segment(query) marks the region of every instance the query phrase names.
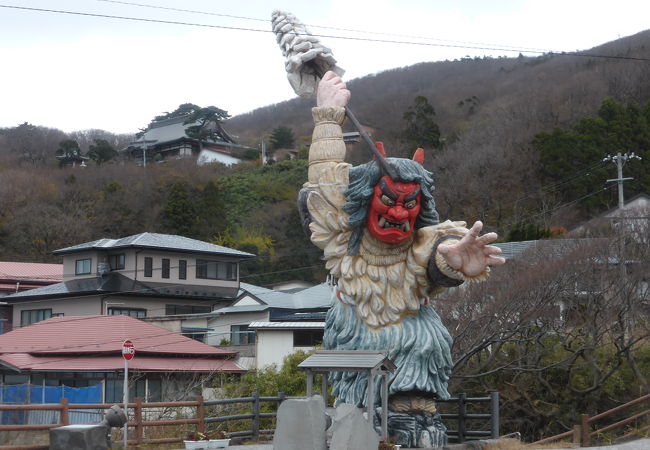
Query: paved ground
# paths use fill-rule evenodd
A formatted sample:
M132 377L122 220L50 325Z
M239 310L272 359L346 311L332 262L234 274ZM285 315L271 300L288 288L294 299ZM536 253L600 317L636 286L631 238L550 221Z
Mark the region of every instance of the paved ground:
M607 446L589 447L589 450L650 450L650 439L642 439L626 443ZM269 444L264 445L250 445L246 446L242 445L230 446L225 450L272 450L273 446ZM559 450L570 450L568 449L556 449ZM405 450L409 449L401 449Z

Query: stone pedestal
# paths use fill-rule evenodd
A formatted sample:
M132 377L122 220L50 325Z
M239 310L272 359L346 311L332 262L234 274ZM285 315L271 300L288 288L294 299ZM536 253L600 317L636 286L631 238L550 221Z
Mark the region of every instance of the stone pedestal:
M273 449L278 450L327 450L326 437L326 430L328 426L324 400L321 396L316 395L306 399L292 399L282 402L277 413L277 424L273 441Z
M107 437L108 430L106 426L97 424L91 425L69 425L51 429L49 433L50 441L50 450L108 450Z
M439 413L432 414L426 413L419 414L411 413L396 413L388 410L388 433L390 437L396 439L395 443L408 448L420 448L441 447L447 444L446 426L442 423ZM374 422L376 429L380 432L381 408L376 408Z

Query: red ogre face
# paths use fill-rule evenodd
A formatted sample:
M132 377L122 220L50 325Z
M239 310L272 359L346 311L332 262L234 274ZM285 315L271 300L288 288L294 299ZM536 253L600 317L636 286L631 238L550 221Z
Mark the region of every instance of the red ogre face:
M419 184L414 182L404 183L394 181L387 176L383 176L374 188L374 194L370 206L367 219L367 226L371 235L382 242L393 244L398 244L410 236L414 230L414 225L421 208L420 203L421 196Z

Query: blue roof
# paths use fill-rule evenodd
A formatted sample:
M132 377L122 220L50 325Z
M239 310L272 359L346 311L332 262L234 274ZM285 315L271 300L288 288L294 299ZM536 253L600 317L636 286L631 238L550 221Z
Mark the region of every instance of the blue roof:
M60 249L54 251L53 254L61 254L92 250L105 250L127 248L146 248L187 252L225 255L246 258L251 258L256 256L256 255L194 239L176 235L161 234L145 232L143 233L118 239L109 239L105 238Z
M330 284L324 283L292 293L268 289L245 283L240 283L240 296L245 290L265 303L258 305L237 305L219 309L212 313L216 315L231 313L238 313L259 311L263 311L270 308L279 309L306 310L304 309L326 309L330 307L332 303L332 296L331 292L333 288Z

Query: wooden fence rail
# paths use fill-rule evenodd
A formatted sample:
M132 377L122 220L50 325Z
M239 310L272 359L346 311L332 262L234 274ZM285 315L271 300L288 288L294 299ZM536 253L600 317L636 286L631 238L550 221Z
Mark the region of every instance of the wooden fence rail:
M205 432L205 425L209 423L234 421L247 419L253 421L251 430L228 433L233 437L250 437L256 441L261 433L270 432L274 430L260 430L260 419L275 417L275 413L260 413L260 402L280 402L286 398L282 392L276 397L261 397L255 392L251 397L209 401L205 401L201 395L194 401L166 402L142 402L142 398L136 398L134 402L127 405L132 411L133 420L127 421L128 428L133 430L133 439L128 440L129 445L182 442L184 437L164 438L144 438L144 428L151 427L181 425L196 425L196 431ZM67 399L61 399L60 403L54 404L0 405L0 411L20 411L49 410L60 411L59 423L55 424L0 425L0 431L23 431L46 430L69 424L69 411L75 409L109 409L114 404L69 404ZM181 407L196 408L195 418L155 420L143 420L143 409L177 408ZM205 407L238 403L243 404L250 403L252 407L252 413L217 417L205 417ZM1 450L33 450L48 449L48 446L36 445L32 446L0 446Z
M132 439L127 440L129 445L176 443L181 443L184 437L158 438L146 438L144 431L146 427L154 427L180 425L194 425L199 432L205 432L206 424L246 420L251 420L251 429L227 433L233 438L250 438L256 441L262 434L273 434L274 429L261 429L261 420L276 418L276 412L262 413L261 403L280 403L288 398L301 398L299 397L285 397L283 392L274 397L262 397L255 391L250 397L205 401L201 395L194 401L160 402L143 402L140 397L127 405L130 411L128 425ZM455 420L458 424L457 430L447 431L451 439L462 442L469 438L488 437L498 437L499 429L499 420L498 409L499 397L497 392L492 392L489 397L467 397L465 393L440 403L458 403L458 414L441 414L442 419ZM24 411L47 410L59 411L59 424L0 425L0 431L22 431L45 430L69 424L69 410L86 409L94 409L103 410L108 409L114 404L71 404L64 398L57 404L0 405L0 414L4 411ZM163 408L195 408L194 418L153 420L144 420L146 410L159 410ZM206 415L206 408L234 404L251 404L251 413L211 417ZM491 414L467 414L467 404L489 402ZM491 420L491 430L468 430L467 422L474 419ZM0 450L46 450L48 446L40 445L0 446Z
M619 412L624 412L635 406L645 402L650 401L650 393L636 399L591 417L585 413L580 416L580 424L574 426L573 430L553 436L535 442L532 444L545 444L558 441L569 437L573 437L573 443L582 447L587 447L591 446L592 438L600 434L619 429L646 416L650 416L650 409L641 412L614 423L592 431L592 425Z

